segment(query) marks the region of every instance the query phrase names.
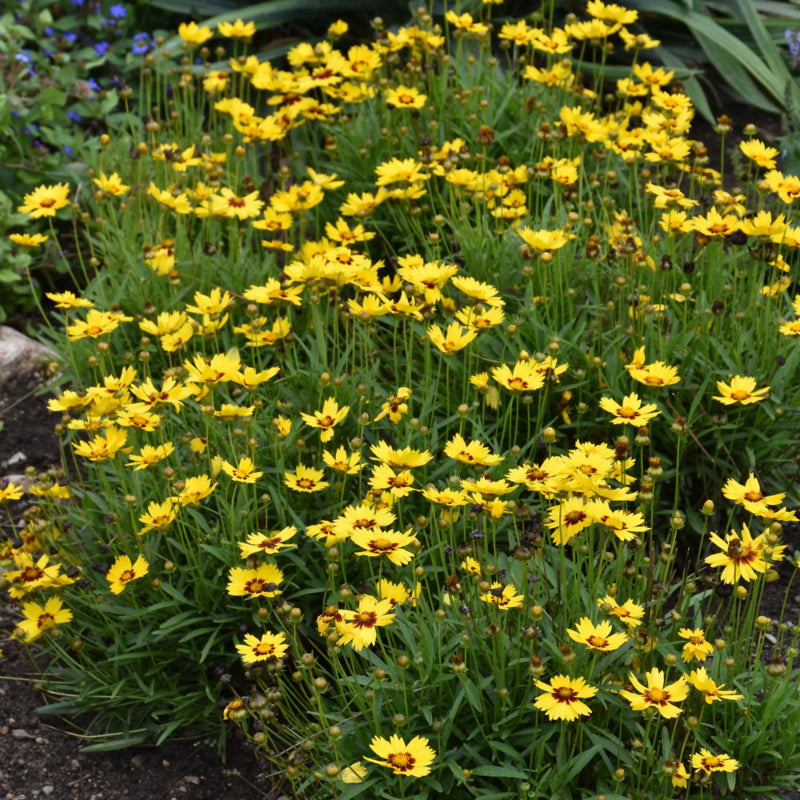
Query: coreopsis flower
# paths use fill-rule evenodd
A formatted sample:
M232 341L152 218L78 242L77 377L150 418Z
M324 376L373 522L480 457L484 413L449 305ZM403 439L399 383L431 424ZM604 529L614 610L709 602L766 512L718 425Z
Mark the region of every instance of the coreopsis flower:
M415 777L421 777L431 773L430 766L436 757L436 752L430 747L428 738L417 736L407 742L396 734L392 734L388 740L379 736L375 736L370 743L370 748L378 757L377 759L364 757L366 761L380 765L392 770L394 774Z
M755 514L759 514L765 506L779 505L785 497L785 492L766 496L762 493L759 481L753 473L749 473L748 477L743 485L731 478L724 485L722 489L723 496L737 504L743 505L746 510Z
M616 599L609 594L604 597L598 599L597 604L600 609L615 616L625 623L628 627L635 627L640 624L644 616L644 608L629 599L620 604Z
M407 447L400 449L392 448L386 441L382 440L376 444L371 445L370 449L373 454L373 460L380 461L394 468L414 468L425 465L433 459L433 455L427 451L421 451Z
M537 708L545 713L550 720L557 720L572 721L591 714L591 709L583 700L594 697L597 693L598 689L587 684L582 677L572 678L566 675L556 675L547 683L536 680L535 685L544 692L535 699L534 704Z
M645 532L650 528L644 523L644 517L641 513L629 511L625 509L612 510L607 500L593 500L588 503L587 509L593 520L600 523L613 532L620 541L632 541L638 533Z
M135 562L131 561L130 557L126 555L122 555L117 558L106 574L106 578L109 583L109 590L114 594L120 594L127 586L131 582L147 574L149 570L149 564L142 555L138 556Z
M381 405L381 412L376 416L374 421L376 422L388 415L391 422L397 425L404 415L408 414L408 405L406 401L412 396L412 390L407 387L400 387L396 395L392 395L388 396L386 401Z
M34 602L25 603L22 607L22 612L26 619L19 622L17 627L25 633L25 642L32 642L43 636L46 632L53 629L58 625L68 623L73 617L72 612L63 606L61 597L55 596L47 599L44 606Z
M5 579L9 582L8 592L12 599L18 600L33 591L51 588L58 588L72 582L70 578L60 575L61 564L49 564L49 558L48 554L43 554L35 561L31 554L23 550L16 550L13 554L13 561L17 569L7 570L4 574Z
M456 433L444 448L444 455L461 463L473 466L494 466L503 460L502 456L492 454L488 447L476 440L467 443L460 434Z
M166 404L172 405L175 410L179 412L184 400L194 393L194 388L177 382L175 378L169 377L163 381L160 389L156 388L149 377L140 385L131 387L130 391L141 402L129 404L126 408L130 412L138 413L158 410Z
M689 223L690 228L705 236L713 238L720 238L729 236L741 229L741 222L735 215L729 214L723 215L714 207L710 208L705 216L699 215L693 216Z
M748 236L766 238L773 240L782 240L789 229L789 225L786 221L783 214L779 214L774 220L770 211L762 210L757 213L754 217L741 220L740 225L740 230Z
M222 461L222 471L230 477L234 482L251 484L255 483L258 478L263 476L263 472L256 470L256 466L249 457L242 457L236 466L226 461Z
M390 625L395 618L390 601L386 599L380 600L370 595L361 595L356 610L340 610L341 621L335 621L336 630L339 635L337 645L349 644L357 651L375 644L377 637L376 627Z
M657 361L650 364L639 367L630 367L629 373L633 379L648 386L657 387L663 387L673 385L680 381L677 367L668 365L661 361Z
M186 478L184 482L184 486L178 494L172 498L182 506L197 506L201 500L209 496L217 486L217 482L211 483L211 478L207 475L200 475ZM189 444L193 452L197 452L197 445L193 446Z
M219 193L210 197L211 211L212 215L235 218L241 221L257 217L260 213L265 203L260 199L258 190L238 197L230 188L222 187Z
M130 190L130 186L123 183L118 173L114 172L111 176L107 176L101 170L99 178L93 179L93 183L97 185L101 191L113 196L124 196Z
M355 761L341 771L339 776L344 784L356 784L363 783L368 773L367 768L359 761Z
M408 470L404 470L397 472L387 464L380 464L375 466L369 480L369 484L372 490L379 493L385 491L389 491L394 498L404 497L416 490L411 487L414 481L413 474Z
M90 308L94 305L92 301L76 296L73 292L67 291L59 293L46 293L47 298L54 302L56 308L68 309L81 308L81 307Z
M156 465L171 454L174 450L174 445L171 441L159 446L144 445L138 455L131 455L126 466L133 466L135 471L147 469Z
M713 772L733 772L737 770L739 766L739 762L728 755L724 753L718 755L714 755L704 748L701 748L699 752L692 755L691 762L692 768L709 775Z
M50 238L46 235L37 233L33 234L23 233L13 233L9 235L9 239L16 244L25 248L30 248L39 246ZM48 292L48 297L51 297Z
M736 700L743 699L743 695L737 693L731 690L724 690L724 684L717 685L708 675L704 667L701 667L692 671L688 678L689 683L696 689L704 694L705 703L710 705L717 701L726 700Z
M298 529L294 526L288 526L278 531L274 531L269 534L255 532L248 535L246 541L238 543L243 558L258 554L272 555L276 554L282 549L295 547L296 545L287 542L296 535Z
M567 233L560 229L556 230L533 230L523 227L515 229L515 233L520 236L530 250L534 251L539 254L546 253L552 254L554 250L562 248L569 241L570 237Z
M69 184L58 183L54 186L41 185L32 192L24 195L24 203L17 208L17 212L29 214L31 219L36 219L44 217L54 217L57 211L69 204Z
M283 593L279 586L283 578L283 573L275 564L266 563L259 565L256 569L238 568L232 568L229 572L229 579L226 589L228 594L232 596L263 597L274 597Z
M629 639L628 635L624 633L613 633L611 623L607 621L602 621L596 625L586 616L578 622L576 629L567 629L567 633L572 640L585 645L590 649L605 652L610 652L618 649Z
M790 205L800 194L800 177L792 175L783 175L779 170L770 170L764 177L772 192L777 193L781 200Z
M411 599L412 605L416 605L417 596L420 592L412 593L403 583L394 583L385 579L381 579L378 583L378 592L380 600L389 600L393 610L397 605L403 605L407 600ZM421 590L421 586L418 582L417 589Z
M558 504L549 508L548 513L548 519L544 522L545 526L551 529L554 542L558 545L565 545L582 530L590 526L593 521L586 503L582 497L568 497Z
M233 301L233 296L226 290L224 291L218 287L214 287L208 295L206 295L198 291L193 295L194 305L186 305L185 311L192 314L216 316L224 313Z
M705 661L708 656L714 652L713 644L707 642L703 629L694 629L682 628L678 631L680 637L688 640L683 647L682 654L682 658L684 662L688 663L695 659L702 662Z
M437 489L433 484L429 484L422 492L423 497L433 503L452 508L467 505L470 501L468 493L462 489L457 491L448 487L442 490Z
M612 424L631 424L637 427L643 427L661 413L655 404L642 404L638 394L633 393L624 397L621 404L608 397L602 397L599 402L600 407L613 415Z
M427 334L430 339L437 348L441 352L449 356L469 345L477 337L478 331L472 328L467 328L457 321L450 324L445 332L436 324L431 325L428 329Z
M327 451L323 451L322 456L323 460L328 467L339 473L350 475L359 473L366 464L361 463L361 454L357 451L348 454L344 447L340 446L334 454Z
M127 431L110 425L102 433L87 441L73 444L75 454L94 462L98 462L113 458L127 443Z
M544 377L537 368L537 364L528 360L526 361L521 360L514 364L513 369L504 364L491 370L493 379L499 384L510 391L517 392L529 392L538 390L544 386Z
M753 539L746 524L742 524L741 535L732 530L723 541L715 532L710 535L711 542L722 551L705 557L705 562L713 567L724 567L720 578L724 583L737 584L740 578L746 581L752 581L765 572L767 564L763 556L763 550L765 546L765 538L763 534Z
M283 632L274 633L266 632L259 637L247 633L244 638L244 644L237 644L236 648L245 664L249 664L272 659L276 660L282 658L288 649L289 645Z
M23 488L9 481L6 485L0 488L0 503L3 503L21 499L24 492Z
M192 21L188 23L181 23L178 27L178 33L182 41L190 45L201 45L213 37L213 31L207 26L198 26L196 22Z
M738 403L742 405L747 405L759 402L767 398L770 390L769 386L756 390L756 380L751 377L738 375L731 378L730 383L726 384L720 380L715 383L720 394L712 398L726 405L732 405Z
M316 411L312 414L300 413L304 422L311 427L320 429L320 441L324 443L330 441L333 437L333 428L346 417L350 409L350 406L344 406L340 408L335 398L330 397L325 400L321 411Z
M484 602L494 605L504 610L508 610L522 607L524 602L524 596L517 593L516 588L512 585L504 585L499 582L493 581L488 591L480 595L480 599Z
M137 532L140 536L150 531L165 528L173 522L179 512L179 507L173 498L169 498L163 502L159 503L155 501L151 501L148 505L148 509L147 513L140 516L139 521L143 523L144 527Z
M241 18L237 18L234 23L226 22L220 22L217 27L220 34L226 38L243 39L250 40L256 31L255 24L251 21L244 23Z
M681 676L677 681L665 686L665 674L657 668L652 668L645 676L648 686L643 686L633 673L629 673L629 680L636 692L621 690L620 695L630 703L632 710L646 710L650 708L656 710L665 718L673 718L678 716L683 710L673 703L685 700L689 690L685 677Z
M479 281L469 276L454 275L451 280L451 284L469 297L489 307L503 307L504 301L498 296L498 290L493 286L487 283Z
M427 101L427 95L420 93L417 89L412 87L399 86L395 89L387 89L385 93L385 98L387 105L396 108L402 108L419 109L424 107Z
M286 486L295 491L307 493L311 493L319 491L330 486L329 482L321 480L324 475L324 471L311 467L307 467L301 464L296 467L295 472L287 472L284 476L284 482Z
M130 322L133 318L117 312L104 312L90 307L85 320L76 320L73 324L66 326L66 332L71 342L86 338L97 338L115 330L121 322Z
M372 530L358 529L350 533L350 539L360 550L356 551L357 556L378 557L384 556L392 563L399 566L405 565L412 559L414 554L409 550L403 548L418 541L412 533L402 533L397 531L376 529Z
M774 169L776 165L776 159L780 154L778 149L766 145L761 141L757 139L740 142L739 148L744 155L755 163L760 167L767 169Z

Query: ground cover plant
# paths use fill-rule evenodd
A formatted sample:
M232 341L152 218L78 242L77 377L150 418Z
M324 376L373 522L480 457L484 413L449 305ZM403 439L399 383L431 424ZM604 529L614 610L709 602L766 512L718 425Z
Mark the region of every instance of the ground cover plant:
M655 41L637 28L636 12L590 0L583 15L554 30L546 19L506 20L492 4L435 19L423 8L400 30L377 29L374 43L348 42L345 22L333 24L325 41L296 45L283 65L261 62L246 46L254 29L245 21L179 28L181 42L143 55L140 99L125 106L131 132L102 137L89 200L64 183L40 185L24 199L32 234L50 234L59 215L82 214L88 239L77 269L95 275L85 292L52 294L65 320L49 339L63 359L62 386L51 403L63 442L63 469L38 477L25 525L5 547L7 591L20 607L19 639L47 647L52 711L90 712L105 747L241 728L288 795L539 798L779 796L798 772L796 688L797 620L761 616L760 599L780 560L798 560L782 542L783 525L796 521L799 299L794 296L799 179L778 170L778 152L753 135L716 165L690 134L694 108L669 75L645 59ZM598 75L612 46L630 54L631 75L608 84L583 78L585 64ZM23 492L11 483L0 496L10 502Z

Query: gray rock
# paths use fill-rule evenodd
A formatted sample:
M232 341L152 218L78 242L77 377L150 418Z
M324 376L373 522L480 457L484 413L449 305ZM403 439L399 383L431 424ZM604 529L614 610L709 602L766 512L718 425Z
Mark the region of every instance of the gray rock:
M0 326L0 390L8 382L41 372L43 365L57 358L53 352L40 343L7 326Z

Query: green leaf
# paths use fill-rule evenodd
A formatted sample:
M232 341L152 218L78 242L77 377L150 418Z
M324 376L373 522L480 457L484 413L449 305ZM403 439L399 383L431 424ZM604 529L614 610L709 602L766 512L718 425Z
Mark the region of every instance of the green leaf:
M11 283L20 281L21 279L20 275L16 271L5 268L1 268L0 271L0 283Z
M488 777L509 778L524 780L528 778L528 774L521 769L508 765L500 766L489 764L482 764L471 769L472 775Z

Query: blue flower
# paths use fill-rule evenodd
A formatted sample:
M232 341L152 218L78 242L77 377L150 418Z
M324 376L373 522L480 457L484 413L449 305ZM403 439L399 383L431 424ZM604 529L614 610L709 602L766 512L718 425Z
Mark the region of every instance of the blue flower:
M70 110L66 112L69 119L75 122L80 122L81 120L79 113L71 110Z
M132 54L139 55L146 53L155 46L155 40L150 40L150 34L146 33L138 33L133 38L133 43Z
M15 60L16 60L24 64L29 64L31 61L31 57L28 51L26 50L20 52L15 55Z
M88 86L93 90L98 92L101 91L101 88L94 78L89 78L87 81Z
M63 38L66 43L73 44L77 40L77 36L74 32L68 31L63 32Z
M121 4L115 4L110 9L110 14L112 18L116 20L125 18L127 12L125 6Z
M107 42L99 42L94 44L94 48L98 56L101 57L107 52L111 45Z
M73 150L72 148L68 146L64 146L63 149L64 152L67 156L72 157L73 155Z

